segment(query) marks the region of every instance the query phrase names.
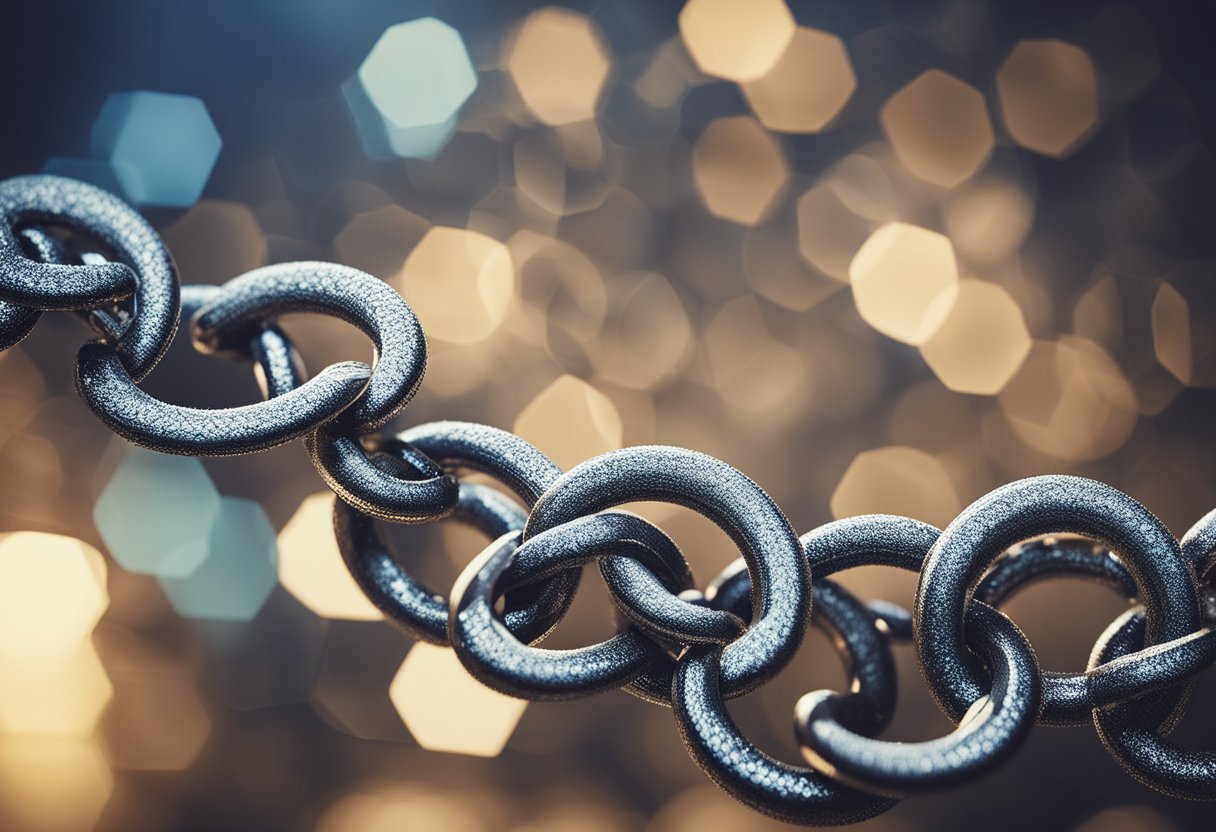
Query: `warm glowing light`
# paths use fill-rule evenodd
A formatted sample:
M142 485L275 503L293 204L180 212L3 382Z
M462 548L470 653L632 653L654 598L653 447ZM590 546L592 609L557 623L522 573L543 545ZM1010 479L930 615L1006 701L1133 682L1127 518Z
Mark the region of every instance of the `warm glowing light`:
M789 175L785 154L777 140L751 117L738 116L715 120L700 134L693 152L693 175L697 191L707 210L715 216L745 225L754 225L768 214L784 188Z
M183 283L217 283L263 265L267 262L268 244L255 216L248 206L239 203L214 200L201 200L161 234L169 247Z
M431 227L431 223L414 213L394 204L377 206L356 214L333 239L334 252L341 262L387 280L401 269L408 255L419 243Z
M796 207L800 254L812 266L825 275L841 282L849 282L849 265L873 229L873 223L850 210L836 189L829 184L820 184L811 188L798 199Z
M502 816L503 812L482 794L471 792L441 792L423 784L391 782L372 786L345 796L323 813L313 832L401 832L405 830L442 830L446 832L488 832Z
M944 385L953 391L984 395L995 395L1009 382L1029 353L1032 341L1020 309L1011 296L999 285L968 279L959 284L957 297L949 314L940 327L920 348L921 354Z
M398 278L398 284L407 300L424 323L428 336L459 344L471 344L483 340L498 329L510 305L514 291L514 268L509 250L501 242L477 232L448 227L434 227L429 231L407 259Z
M952 193L944 208L945 224L952 242L959 253L975 263L984 264L1000 263L1015 253L1029 231L1034 219L1033 203L1021 187L1009 180L998 177L970 182Z
M930 230L901 223L890 223L877 230L867 240L850 263L849 274L856 305L862 318L877 330L892 338L913 345L925 344L946 320L958 295L958 270L953 250L947 237Z
M760 78L740 84L744 95L760 122L770 130L795 133L817 132L825 128L838 114L856 89L856 79L844 44L837 36L817 29L798 28L776 64Z
M1010 135L1020 146L1060 159L1075 150L1095 129L1098 119L1097 81L1094 66L1087 53L1079 47L1057 40L1024 40L1018 42L998 71L996 82L1004 123Z
M560 467L567 469L591 457L620 447L622 439L622 421L619 413L610 399L590 384L571 375L562 375L538 394L519 414L514 421L513 432L539 447Z
M106 584L106 564L102 555L92 547L74 538L39 532L17 532L0 536L0 662L18 659L21 663L54 664L71 656L87 639L109 604Z
M283 586L305 606L321 617L354 620L378 620L383 615L364 595L347 569L338 548L333 529L333 495L329 491L307 497L278 535L279 565L279 579Z
M917 449L901 446L890 446L860 453L852 461L832 495L830 504L833 517L839 518L872 513L887 513L910 517L941 527L953 520L961 508L957 492L946 468L936 457Z
M210 533L220 507L220 497L202 464L193 458L165 455L133 446L126 449L123 458L94 506L93 517L102 539L117 562L127 571L169 577L185 577L199 567L207 557Z
M1096 344L1081 338L1066 336L1054 342L1036 341L1023 366L1001 393L998 400L1007 422L1019 440L1042 454L1072 462L1099 459L1115 451L1127 441L1136 423L1136 396L1117 364Z
M679 29L685 45L698 67L707 74L739 82L755 80L769 72L777 63L795 35L796 24L784 0L752 0L742 3L732 0L689 0L679 14Z
M714 386L728 406L745 414L762 417L769 424L779 424L782 416L792 415L782 408L805 384L805 365L801 354L789 345L776 341L767 329L758 303L753 297L743 297L726 304L711 320L705 331L703 339L705 352Z
M112 687L91 640L85 640L69 655L55 661L6 658L0 661L0 733L82 738L90 736L112 694Z
M1160 282L1151 309L1151 315L1154 350L1158 361L1183 384L1191 383L1193 371L1193 361L1189 305L1184 297L1168 282Z
M483 757L495 757L502 751L527 707L527 701L506 696L483 685L467 673L451 649L420 642L413 646L390 685L389 694L402 719L422 748Z
M530 131L517 138L512 147L513 168L516 186L521 194L552 215L563 216L591 210L602 204L611 187L607 170L609 161L603 138L595 122L586 121L557 128Z
M0 738L0 828L30 832L86 832L94 827L109 800L113 785L113 776L97 745L89 740L28 738Z
M197 690L191 673L188 668L162 664L136 666L113 671L112 678L116 693L102 724L103 745L107 759L116 768L133 770L160 771L182 770L188 768L200 753L210 732L211 723Z
M507 68L525 104L537 119L550 125L560 125L593 118L596 114L600 95L610 68L610 59L606 43L597 26L585 16L559 7L547 7L534 12L526 19L511 50Z
M612 276L606 281L607 301L606 318L602 329L587 345L588 353L599 375L610 383L637 390L649 389L670 378L679 371L688 356L691 338L691 325L685 307L667 279L651 271Z
M141 91L111 95L104 104L93 126L91 137L91 149L95 157L107 160L129 200L141 206L187 207L199 199L220 153L222 142L203 101L191 96Z
M994 138L983 95L976 89L951 75L935 69L925 72L899 91L884 105L880 114L881 124L898 158L912 174L933 184L949 188L955 187L975 174L987 161L994 147Z

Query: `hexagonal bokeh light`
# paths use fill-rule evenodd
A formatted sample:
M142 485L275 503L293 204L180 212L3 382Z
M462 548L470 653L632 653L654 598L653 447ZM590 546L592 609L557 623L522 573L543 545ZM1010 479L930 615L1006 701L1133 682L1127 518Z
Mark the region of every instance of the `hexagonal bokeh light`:
M1000 285L967 279L959 284L957 298L949 314L940 327L920 348L920 352L945 387L958 392L995 396L1011 380L1031 349L1031 337L1017 302Z
M582 15L557 7L547 7L533 13L526 19L509 56L507 68L524 103L537 119L547 124L560 125L593 118L596 113L601 92L610 69L610 59L604 38L594 23Z
M750 81L762 76L774 67L794 36L796 28L795 22L784 0L688 0L679 16L679 28L685 45L699 69L707 74L739 82Z
M108 605L105 559L97 550L82 542L66 536L36 532L17 532L0 536L0 660L15 659L43 662L68 656L86 640Z
M429 158L441 151L454 131L458 112L477 86L477 77L460 34L449 25L433 17L426 17L394 25L384 31L354 75L343 84L342 91L367 155L373 158Z
M856 79L844 43L834 34L800 26L774 66L764 75L754 80L741 83L741 88L750 106L762 124L772 130L794 133L817 132L825 128L839 113L851 97L856 87Z
M333 511L334 497L331 492L323 492L306 497L278 536L280 582L295 598L317 615L328 618L351 620L379 620L383 615L363 594L345 566L333 532Z
M855 301L861 317L877 330L894 339L913 345L923 344L940 328L949 314L958 294L958 268L952 246L946 237L930 230L902 223L890 223L876 230L864 243L851 262L849 272Z
M898 158L912 174L930 183L948 188L956 186L972 176L985 164L994 149L994 137L983 95L974 87L947 73L934 69L923 73L889 99L880 112L880 121Z
M528 705L528 701L510 697L488 688L469 675L451 649L420 642L411 649L390 684L389 695L406 725L422 747L433 750L487 757L497 756L502 750Z
M160 582L171 604L178 613L187 617L232 621L250 621L255 617L278 581L276 537L274 528L259 504L251 500L223 497L210 533L207 558L192 572L184 577L159 577Z
M1096 71L1089 56L1081 47L1058 40L1024 40L1018 42L997 73L996 86L1006 129L1019 145L1047 156L1062 158L1077 148L1097 126L1099 113Z
M697 140L693 157L693 174L695 186L707 210L715 216L744 225L754 225L767 216L785 186L790 173L783 149L776 139L752 118L745 116L717 119L705 129Z
M204 103L197 97L154 92L139 91L110 95L92 126L91 149L94 156L108 161L129 200L142 206L187 207L200 198L221 150L222 141Z
M189 575L202 564L208 555L211 530L220 509L220 496L202 464L197 459L164 455L133 446L126 449L124 456L94 506L93 517L100 535L116 561L127 571L164 577L183 577Z
M620 447L622 438L622 422L618 410L609 398L590 384L571 375L562 375L539 393L516 417L512 429L516 434L539 447L560 467L568 469L591 457Z

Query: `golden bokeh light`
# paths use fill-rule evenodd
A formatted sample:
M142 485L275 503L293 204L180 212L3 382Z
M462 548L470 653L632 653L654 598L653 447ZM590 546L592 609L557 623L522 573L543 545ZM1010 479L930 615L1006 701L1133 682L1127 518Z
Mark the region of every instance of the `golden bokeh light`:
M663 805L645 828L647 832L738 832L743 829L749 832L788 832L790 825L753 812L713 785L697 785L680 792Z
M947 469L939 459L923 451L903 446L889 446L859 453L851 462L832 495L830 505L833 517L840 518L873 513L895 514L914 518L942 528L956 517L961 508L960 499Z
M607 292L600 271L587 255L572 244L530 231L521 231L512 236L507 244L516 267L517 303L503 324L512 334L536 346L546 346L555 331L575 343L585 343L599 332L607 312Z
M510 252L503 243L477 232L451 227L433 227L409 255L396 282L408 302L425 325L427 336L458 344L473 344L485 339L497 330L507 313L514 293L515 274Z
M108 606L105 559L96 549L72 537L38 532L15 532L0 536L0 661L18 659L25 663L54 664L71 655L85 642Z
M1032 340L1019 306L1001 286L976 280L964 280L959 285L957 298L949 314L940 327L920 348L921 354L945 387L953 391L983 395L995 395L1010 381L1031 349Z
M1099 459L1112 453L1126 442L1136 424L1136 396L1120 369L1107 353L1091 341L1073 336L1063 336L1055 341L1036 341L1021 368L1000 393L998 401L1007 422L1020 442L1040 453L1056 459L1077 462Z
M611 173L606 169L611 161L603 138L595 122L587 121L551 129L532 131L522 134L512 145L513 172L518 192L552 215L561 216L587 211L602 205L611 187Z
M410 252L414 249L431 227L431 223L401 206L392 204L378 206L355 214L333 239L334 253L341 262L383 279L389 279L400 270Z
M745 4L734 0L688 0L679 14L679 29L685 46L700 70L709 75L739 82L755 80L772 70L782 56L797 31L795 22L784 0L749 0Z
M913 345L921 345L928 341L948 317L957 298L959 281L957 262L950 242L945 236L927 229L902 223L888 223L870 235L850 263L849 276L858 312L868 324L889 337Z
M442 830L446 832L490 832L493 828L491 821L497 807L480 793L436 790L422 784L389 782L373 785L344 796L324 812L314 828L314 832L403 832L407 830Z
M173 255L182 283L218 283L267 263L268 242L249 206L240 203L215 200L201 200L164 231L163 236Z
M955 77L934 68L925 72L893 95L881 109L880 122L897 156L910 173L930 183L952 189L977 173L991 155L995 143L984 97L977 89Z
M1123 805L1111 807L1097 812L1075 827L1073 832L1178 832L1178 827L1165 815L1150 806Z
M761 221L773 208L789 177L789 170L783 149L777 140L752 118L743 115L716 120L706 127L697 140L693 153L693 175L696 189L707 210L715 216L744 225L753 225Z
M761 77L741 83L741 89L752 110L763 125L770 130L793 133L811 133L821 131L833 121L850 98L856 87L856 80L845 46L838 36L816 29L799 27L775 65Z
M378 620L383 616L360 589L346 567L334 536L333 523L333 506L335 498L329 491L307 496L278 535L279 581L300 602L317 615L327 618L350 620Z
M959 254L973 263L984 265L999 263L1014 255L1030 231L1034 218L1034 205L1024 190L1016 183L1006 178L992 177L969 182L952 192L943 209L945 224L951 240Z
M507 696L485 686L469 675L451 649L420 642L412 647L390 685L390 698L411 733L422 747L431 750L493 758L501 753L528 705L527 701Z
M1151 307L1151 318L1154 349L1158 361L1183 384L1190 383L1193 373L1193 359L1189 305L1184 297L1170 283L1162 281L1159 285Z
M15 658L0 659L0 733L43 736L84 738L90 736L113 693L113 689L91 640L80 644L73 653L54 662L42 660L26 661Z
M506 67L527 108L541 122L558 125L590 119L596 115L600 95L611 66L607 45L597 26L585 16L566 9L551 6L535 11L526 18L511 50Z
M0 828L30 832L86 832L95 826L108 802L114 785L113 776L97 745L90 740L26 738L2 738L0 742Z
M607 305L604 325L587 346L591 360L599 376L610 383L636 390L650 389L673 377L681 368L690 353L691 325L687 312L679 296L664 276L653 272L641 272L613 276L605 282Z
M1011 137L1021 146L1051 157L1062 158L1077 148L1096 128L1099 116L1096 72L1088 54L1080 47L1058 40L1023 40L1018 42L997 73L996 85L1005 126Z
M773 426L799 418L799 411L789 406L796 395L806 392L807 370L801 353L788 344L776 341L767 329L759 303L753 297L743 297L724 305L710 321L703 335L705 355L712 383L725 404L739 412L761 420L764 425Z
M111 671L111 680L115 690L114 698L102 721L100 735L106 756L112 766L121 769L151 771L173 771L187 769L199 755L210 733L211 722L197 689L191 671L186 667L163 663L155 664L143 663L136 666L125 666Z
M805 260L824 275L845 283L849 282L849 264L872 231L875 224L849 209L836 189L827 183L816 185L804 193L797 201L797 221L799 233L799 251Z
M591 457L620 447L622 439L622 421L618 411L610 399L592 385L572 375L562 375L538 394L517 416L512 427L513 432L540 448L561 468L568 469Z

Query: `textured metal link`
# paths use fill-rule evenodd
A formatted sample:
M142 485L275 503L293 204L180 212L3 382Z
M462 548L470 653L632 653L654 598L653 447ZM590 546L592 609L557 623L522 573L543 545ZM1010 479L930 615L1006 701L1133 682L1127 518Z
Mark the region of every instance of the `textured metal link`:
M348 267L322 263L279 263L215 286L179 286L165 245L137 212L93 186L51 176L27 176L0 183L0 350L16 344L35 327L43 310L69 310L84 317L101 336L76 355L77 390L90 409L119 435L164 452L206 455L250 453L302 436L318 473L335 493L335 532L344 560L361 589L392 623L418 639L452 646L471 674L498 691L531 699L565 699L619 688L670 708L690 755L714 782L750 807L783 820L812 825L847 824L880 814L900 797L943 789L989 774L1012 755L1036 724L1079 725L1090 719L1113 758L1136 779L1169 795L1216 800L1216 752L1187 749L1165 737L1189 701L1194 679L1216 661L1216 510L1203 518L1178 542L1148 510L1112 487L1076 477L1050 476L1017 481L977 500L942 531L909 518L874 515L835 521L797 537L782 511L753 480L720 460L678 447L633 447L597 456L564 473L538 449L504 430L466 422L437 422L379 435L409 402L422 380L427 354L422 329L406 302L389 285ZM1100 636L1084 673L1044 673L1023 635L999 608L1027 585L1064 576L1097 581L1134 604ZM791 661L809 624L827 631L850 678L849 690L808 692L795 707L795 736L810 769L781 763L754 746L733 723L724 702L764 684ZM265 402L209 411L159 402L137 387L167 349L184 311L197 349L251 362ZM450 519L478 529L491 543L466 567L447 598L412 577L409 554L392 551L376 522L423 523ZM743 555L700 590L677 544L653 524L614 506L655 499L700 511L728 533ZM332 365L312 379L276 319L295 311L334 315L365 331L376 347L375 368L354 361ZM936 701L958 726L948 736L914 744L882 740L896 706L894 646L911 643ZM602 643L565 651L538 646L570 609L584 567L595 562L615 604L616 634ZM827 577L846 568L889 565L920 573L912 611L887 599L859 599ZM493 486L462 480L467 471L490 475Z

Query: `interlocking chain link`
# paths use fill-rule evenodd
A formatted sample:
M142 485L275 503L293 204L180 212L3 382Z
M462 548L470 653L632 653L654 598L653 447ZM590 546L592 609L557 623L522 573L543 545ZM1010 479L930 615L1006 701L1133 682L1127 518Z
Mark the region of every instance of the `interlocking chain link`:
M427 356L422 327L405 301L385 283L349 267L315 262L268 265L218 286L179 286L169 251L144 219L120 200L86 184L52 176L25 176L0 183L0 349L14 345L32 330L43 310L70 310L89 320L100 336L76 354L76 385L82 400L106 425L132 442L170 454L243 455L303 437L315 468L335 493L335 531L343 558L359 586L392 623L418 639L452 646L468 671L491 688L527 699L569 699L619 688L671 709L692 759L723 789L760 812L800 824L845 824L877 815L906 795L936 791L983 775L1010 758L1035 725L1078 725L1091 719L1108 751L1136 780L1177 797L1216 800L1216 752L1186 749L1165 738L1189 702L1195 676L1216 662L1216 510L1178 541L1145 507L1110 486L1073 476L1040 476L1009 484L977 500L943 530L903 517L875 515L839 520L798 537L783 512L755 482L719 459L675 447L632 447L596 456L565 473L525 440L491 426L437 421L390 436L378 435L406 406L422 382ZM1080 576L1110 587L1133 603L1100 637L1083 674L1043 673L1028 641L999 607L1031 582ZM811 623L830 633L851 678L849 692L809 692L796 704L795 734L809 768L792 766L769 757L739 732L724 703L765 683L789 663ZM138 387L166 350L184 313L196 349L252 362L266 400L230 409L195 409L158 401ZM428 523L448 518L470 525L489 541L444 597L415 579L382 536L375 522ZM648 499L680 504L706 515L731 537L742 556L701 591L676 543L650 522L612 507ZM951 734L925 743L894 743L877 737L892 720L897 695L892 644L910 641L936 701L957 726ZM293 311L329 314L359 327L376 345L375 367L352 361L332 365L311 379L276 318ZM584 565L595 561L616 604L617 633L602 643L563 651L537 646L570 609ZM920 575L912 611L879 599L864 604L828 576L862 565L892 566ZM461 480L470 471L489 475L502 489Z

